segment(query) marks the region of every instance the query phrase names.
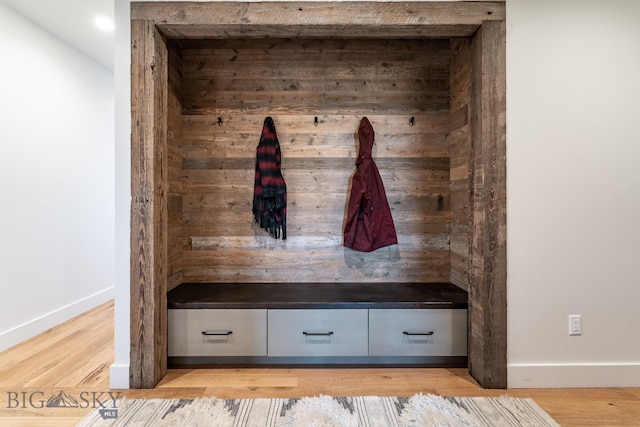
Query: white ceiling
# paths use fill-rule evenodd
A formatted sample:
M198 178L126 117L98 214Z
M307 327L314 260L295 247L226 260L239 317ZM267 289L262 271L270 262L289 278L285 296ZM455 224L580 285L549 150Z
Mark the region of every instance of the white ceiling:
M113 23L114 17L114 0L2 0L17 11L44 28L106 68L113 71L114 65L115 33L102 31L97 28L94 21L99 16L108 17Z

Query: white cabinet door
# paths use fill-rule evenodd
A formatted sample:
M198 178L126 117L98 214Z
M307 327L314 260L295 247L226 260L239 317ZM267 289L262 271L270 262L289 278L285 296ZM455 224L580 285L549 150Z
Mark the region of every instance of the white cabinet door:
M267 315L265 309L169 309L168 314L168 356L266 356L267 344Z
M268 356L366 356L368 352L368 311L355 309L297 309L287 310L276 309L268 311Z
M463 309L371 309L369 316L369 355L374 356L467 356L467 311Z

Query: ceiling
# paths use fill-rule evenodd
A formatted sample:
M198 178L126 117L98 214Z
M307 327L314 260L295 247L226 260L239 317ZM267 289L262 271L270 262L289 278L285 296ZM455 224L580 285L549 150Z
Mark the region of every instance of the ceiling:
M111 31L101 31L94 22L98 16L102 16L114 22L114 0L1 0L29 19L39 25L106 68L113 72L114 64L115 33Z

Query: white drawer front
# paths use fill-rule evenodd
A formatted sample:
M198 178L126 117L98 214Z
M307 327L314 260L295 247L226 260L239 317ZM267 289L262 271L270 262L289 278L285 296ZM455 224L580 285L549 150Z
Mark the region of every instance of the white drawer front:
M266 356L267 342L267 320L266 309L169 309L168 314L168 356Z
M368 352L368 310L328 309L303 310L268 310L268 331L269 336L268 349L268 356L366 356Z
M467 356L467 310L461 309L371 309L369 315L369 355L374 356Z

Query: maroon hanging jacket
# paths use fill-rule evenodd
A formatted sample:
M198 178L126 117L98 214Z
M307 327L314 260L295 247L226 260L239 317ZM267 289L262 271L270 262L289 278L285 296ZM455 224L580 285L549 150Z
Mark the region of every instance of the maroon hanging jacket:
M374 130L368 119L364 117L361 121L358 132L359 142L359 153L356 161L357 169L353 177L347 212L347 217L344 229L344 246L362 252L370 252L382 247L397 244L397 237L390 208L387 199L383 183L376 165L372 158L372 149L374 142Z

